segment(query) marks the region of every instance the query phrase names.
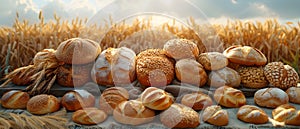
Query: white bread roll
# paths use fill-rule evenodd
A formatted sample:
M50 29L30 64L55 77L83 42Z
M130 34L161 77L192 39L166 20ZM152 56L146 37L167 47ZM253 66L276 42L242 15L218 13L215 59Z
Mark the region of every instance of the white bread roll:
M265 88L257 91L254 95L254 99L256 104L263 107L274 108L275 108L283 104L285 104L289 102L289 99L287 94L282 90L278 88Z

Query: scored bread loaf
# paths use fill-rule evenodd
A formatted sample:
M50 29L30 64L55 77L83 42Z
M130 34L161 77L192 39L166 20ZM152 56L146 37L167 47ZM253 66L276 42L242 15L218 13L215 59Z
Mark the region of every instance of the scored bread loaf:
M288 103L289 99L287 94L282 90L278 88L263 88L265 89L261 89L255 92L254 96L254 100L257 105L264 107L272 108L276 108L276 107L281 105L284 104Z
M66 108L69 111L75 111L84 108L88 107L92 107L95 106L95 97L90 93L85 90L77 89L78 90L71 91L67 93L62 97L61 102L62 106Z
M99 99L99 109L105 110L104 111L108 114L112 114L115 107L119 104L124 101L127 101L129 99L129 95L127 90L121 87L111 87L106 89L102 92L102 93Z
M246 104L246 98L243 93L243 92L237 89L232 88L232 87L227 86L223 86L221 87L216 89L214 94L214 98L217 103L225 107L240 107Z
M58 110L59 110L60 106L59 100L54 96L53 95L41 94L39 95L37 95L31 98L30 99L27 104L27 109L30 113L38 115L41 115L54 112Z
M256 106L252 105L245 105L241 107L240 107L237 113L237 118L243 121L248 123L259 124L263 124L268 122L269 121L268 116L265 112L265 111Z
M203 121L209 123L213 125L219 126L223 126L228 125L229 121L228 111L227 113L227 111L222 109L221 106L215 105L211 105L213 106L208 106L203 112L202 117Z
M274 120L281 122L285 122L283 123L290 125L294 125L299 126L300 124L300 110L297 111L295 107L291 105L287 104L284 104L277 107L277 108L272 111L272 115Z
M174 97L170 94L163 90L155 87L149 87L143 91L140 97L141 100L144 105L149 108L155 110L164 110L168 108L169 108L174 101Z
M103 111L96 108L91 108L92 107L88 108L82 109L75 111L77 112L74 112L72 116L72 120L76 123L84 125L92 125L100 123L105 121L107 118L108 117L106 113Z
M213 103L212 99L206 94L199 92L195 93L192 93L186 94L182 97L181 101L181 105L182 104L186 106L190 107L195 110L201 110L207 107L208 106L212 105Z
M28 101L29 101L30 97L28 93L27 92L23 92L18 90L10 90L12 91L5 92L1 98L1 102L3 107L5 108L14 109L25 109Z

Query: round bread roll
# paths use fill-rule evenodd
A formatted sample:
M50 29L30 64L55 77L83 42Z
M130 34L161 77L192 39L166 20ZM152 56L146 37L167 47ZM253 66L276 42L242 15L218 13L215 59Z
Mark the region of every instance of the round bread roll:
M85 64L93 62L100 53L101 52L101 48L99 44L99 43L96 42L88 39L74 38L70 38L72 39L69 39L60 43L55 54L55 55L58 60L67 64Z
M152 56L154 57L148 56L146 57L144 57L137 60L136 70L137 78L140 84L146 87L153 86L165 86L171 83L174 78L175 70L173 62L169 59L165 57L157 56Z
M214 71L211 71L208 76L208 80L207 84L211 86L212 87L220 87L225 85L237 88L240 86L241 78L239 74L234 70L228 67L225 67L225 68Z
M235 108L240 107L246 104L246 99L242 91L233 88L228 86L223 86L216 89L214 94L214 98L217 103L225 107L230 107Z
M299 100L300 96L300 87L290 87L286 92L289 97L289 101L293 103L300 104L300 98Z
M175 67L175 71L177 79L181 81L181 82L188 83L193 85L200 86L201 87L205 85L207 81L207 75L202 65L197 62L196 60L190 59L182 59L178 61L177 60Z
M112 114L113 110L119 104L124 101L127 101L129 99L129 95L127 90L121 87L111 87L106 89L102 92L102 93L99 99L99 109L105 110L104 111L108 114Z
M23 92L18 90L10 90L12 91L5 92L1 98L1 102L3 107L5 108L12 109L25 109L30 98L29 94L27 92Z
M84 108L86 109L77 110L77 111L73 113L72 118L72 120L76 123L84 125L93 125L98 124L104 122L107 118L108 117L106 113L103 111L96 108Z
M91 80L90 73L90 72L92 68L93 64L77 65L64 64L64 65L59 66L57 70L57 76L56 81L59 85L67 87L80 87L82 86Z
M240 107L237 113L237 118L241 120L242 121L249 123L256 124L264 124L268 122L269 121L268 116L265 112L265 111L256 106L250 105L245 105L241 107Z
M35 73L31 72L26 72L28 69L28 71L32 71L34 70L34 66L32 65L28 65L30 66L22 67L18 68L13 71L18 73L17 74L13 76L11 82L12 80L12 84L13 83L20 86L25 86L31 84L33 81L33 79L31 79L31 76Z
M224 126L228 125L229 121L228 111L227 113L227 111L222 109L221 106L215 105L211 105L213 106L209 106L204 110L202 115L203 121L209 123L213 125L220 126Z
M287 94L282 90L278 88L263 88L265 89L261 89L256 92L255 91L254 97L255 103L260 106L265 107L271 108L275 108L283 104L284 104L288 103L289 99Z
M55 96L51 95L43 94L39 94L41 95L37 95L31 98L30 99L27 104L27 111L28 111L33 114L40 115L41 115L58 111L60 107L60 105L59 101Z
M95 97L90 93L85 90L78 89L73 91L68 92L62 97L61 102L62 106L66 108L69 111L75 111L84 108L91 107L95 106Z
M109 48L103 51L98 57L94 66L94 67L91 72L93 79L97 84L107 86L113 86L113 85L117 86L121 86L125 84L129 84L133 82L136 78L135 65L135 59L136 55L134 51L130 49L125 47L120 47L122 48Z
M208 106L212 105L213 103L212 99L206 94L204 94L200 92L196 93L185 94L182 98L181 100L181 104L182 104L186 106L190 107L195 110L201 110L207 107Z
M241 84L245 87L249 88L253 88L260 89L266 87L268 84L268 82L265 76L264 77L264 72L263 67L240 67L237 71L239 74L241 78Z
M299 126L300 124L300 110L298 111L295 110L297 109L293 106L288 104L286 104L278 106L276 109L275 108L272 112L273 119L280 122L284 122L285 124Z
M147 107L154 110L164 110L170 107L170 106L174 101L174 97L170 94L161 89L159 89L155 87L149 87L143 91L140 97L140 98L143 104Z
M228 58L228 60L231 62L242 65L251 66L255 65L257 66L261 66L266 64L267 62L267 60L264 54L259 50L255 48L248 46L232 46L228 48L222 53Z
M196 59L197 58L199 54L199 50L196 44L193 42L189 40L185 39L172 39L168 41L165 44L163 49L167 52L166 53L167 56L176 60L178 60L186 58L192 58Z
M191 108L181 104L175 103L168 108L168 109L164 111L160 114L160 120L162 123L164 125L169 128L194 128L200 125L200 118L198 113Z
M270 82L270 84L276 87L280 88L284 90L288 89L290 87L296 87L299 79L299 77L295 69L288 65L285 65L281 62L270 62L272 63L268 63L264 68L264 74L269 82Z
M124 101L121 103L114 109L113 114L113 118L118 122L123 124L134 125L138 125L142 124L147 123L153 120L155 116L155 112L152 110L144 106L141 101L135 100L131 100L129 101Z
M39 53L36 53L33 59L33 63L36 67L37 66L43 62L45 62L47 60L57 60L55 55L56 51L57 50L51 49L42 49L44 50L37 52Z
M229 63L227 58L222 53L216 52L209 52L205 53L201 53L197 59L197 60L200 64L204 66L205 70L210 70L210 71L214 70L218 70L223 68L227 66L228 64Z

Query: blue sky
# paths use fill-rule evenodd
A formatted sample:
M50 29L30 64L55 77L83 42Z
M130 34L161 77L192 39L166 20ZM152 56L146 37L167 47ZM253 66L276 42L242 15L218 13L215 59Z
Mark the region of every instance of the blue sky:
M254 20L263 20L269 18L277 18L281 21L291 21L298 22L300 19L300 8L298 7L300 4L300 0L189 0L185 1L179 0L163 0L161 1L155 0L93 0L6 0L0 0L0 25L8 26L12 26L17 11L19 14L19 19L28 19L32 24L38 20L38 15L39 11L43 11L44 16L47 21L53 19L53 14L55 13L63 19L72 19L76 17L91 19L93 17L108 17L103 14L109 14L114 16L127 14L121 11L122 10L131 11L135 9L138 10L148 10L144 8L157 11L168 11L166 14L178 17L198 16L212 23L225 23L229 19ZM193 10L191 4L198 8L200 10ZM185 3L189 3L191 5L185 5Z

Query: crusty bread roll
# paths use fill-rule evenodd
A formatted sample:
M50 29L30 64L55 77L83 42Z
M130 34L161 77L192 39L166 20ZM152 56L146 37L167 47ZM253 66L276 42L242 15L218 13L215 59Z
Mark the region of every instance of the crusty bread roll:
M241 83L244 87L253 88L259 89L262 88L266 87L268 84L268 82L265 76L264 77L264 72L263 67L240 67L237 71L239 74L241 78Z
M167 109L160 114L160 120L162 123L164 125L169 128L194 128L200 125L200 118L198 113L191 108L181 104L175 103L174 103Z
M257 66L261 66L266 64L267 62L267 60L264 54L259 50L255 48L248 46L239 46L235 45L237 46L232 46L227 48L223 53L228 59L231 62L242 65L251 66L255 65Z
M121 86L125 84L129 84L133 82L136 78L135 65L135 59L136 55L134 51L130 49L125 47L120 47L122 48L109 48L103 51L98 57L91 72L92 77L95 82L100 85L109 86L113 86L113 85L117 86Z
M45 62L47 60L57 60L55 55L56 51L57 50L51 49L44 49L36 53L33 59L33 63L36 67L37 66L43 62Z
M282 90L278 88L263 88L265 89L261 89L255 92L254 97L255 103L260 106L265 107L271 108L275 108L283 104L284 104L288 103L289 99L287 94Z
M233 88L228 86L222 86L215 90L214 97L215 101L219 104L225 107L236 107L234 108L240 107L246 104L246 99L242 91Z
M57 74L56 81L59 85L67 87L79 87L83 86L83 85L91 80L90 73L90 72L92 68L93 64L75 65L66 64L59 66L57 70Z
M256 106L250 105L245 105L241 107L240 107L237 113L237 118L241 120L242 121L249 123L256 124L263 124L268 122L269 121L268 116L265 112L265 111Z
M85 64L93 62L100 53L101 52L101 48L99 44L99 43L96 42L88 39L74 38L70 38L72 39L69 39L60 43L55 54L57 59L62 62L69 64Z
M14 109L25 109L28 101L29 101L30 97L28 93L27 92L23 92L18 90L10 90L12 91L5 92L1 98L1 102L3 107L5 108Z
M283 123L290 125L294 125L299 126L300 124L300 110L297 111L295 107L291 105L287 104L284 104L277 107L277 108L272 111L272 115L274 120L281 122L285 122Z
M182 59L178 61L177 60L175 67L175 71L177 79L181 81L182 82L187 83L198 86L202 87L203 86L206 84L208 76L207 75L205 70L202 65L195 60L193 59Z
M117 122L130 125L138 125L142 124L147 123L153 120L155 116L155 112L152 110L144 106L141 101L135 100L132 100L128 101L124 101L117 106L114 110L113 113L113 117Z
M72 120L76 123L84 125L93 125L98 124L104 122L107 118L108 117L106 113L103 111L96 108L84 108L86 109L82 109L75 111L77 112L74 112L72 116Z
M166 51L166 55L171 58L175 58L173 59L178 60L186 58L192 58L196 59L197 58L199 54L199 50L196 44L193 42L189 40L185 39L171 39L164 44L164 48L162 48Z
M207 84L211 86L212 87L220 87L226 85L237 88L240 86L241 78L239 74L234 70L228 67L225 67L225 68L214 71L211 71L208 76L208 80Z
M300 87L290 87L286 92L289 97L289 101L293 103L300 104L300 98L299 100L300 96Z
M91 107L95 106L95 97L90 93L85 90L79 89L76 90L68 92L62 97L61 102L62 106L66 108L69 111L75 111L84 108Z
M124 101L127 101L129 99L129 95L127 90L121 87L111 87L106 89L102 92L102 93L99 99L99 109L105 110L104 111L108 114L112 114L113 110L119 104Z
M170 94L163 90L155 87L149 87L143 91L140 97L141 100L144 105L149 108L155 110L164 110L168 108L174 101L174 97Z
M200 64L204 66L205 70L210 70L210 71L214 70L218 70L223 68L227 66L228 64L229 63L227 58L222 53L216 52L209 52L205 53L201 53L197 59L197 60Z
M147 57L143 57L137 60L136 70L137 78L140 84L146 87L153 86L165 86L171 83L174 78L175 70L174 65L172 61L166 57L159 56L155 56L151 57L152 56L145 56Z
M30 99L27 104L27 109L30 113L38 115L41 115L54 112L58 110L59 110L60 106L59 100L54 96L53 95L41 94L39 95L37 95L31 98Z
M299 79L299 77L295 69L288 65L285 65L281 62L270 62L272 63L268 63L264 68L264 74L266 77L266 78L270 83L272 85L276 87L280 88L284 90L288 89L290 87L296 87Z
M186 94L184 95L181 100L181 104L185 105L192 108L192 109L197 110L201 110L208 106L212 105L213 103L212 99L206 94L199 92L195 93Z
M215 105L211 105L213 106L208 106L203 112L202 117L203 121L209 123L213 125L219 126L223 126L228 125L229 121L228 111L227 113L227 111L222 109L221 106Z

